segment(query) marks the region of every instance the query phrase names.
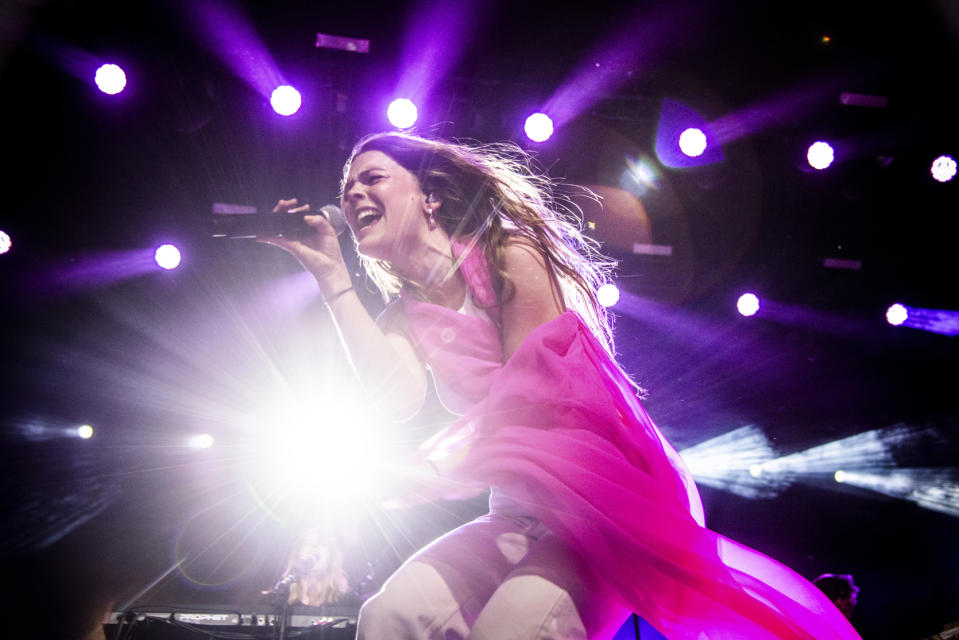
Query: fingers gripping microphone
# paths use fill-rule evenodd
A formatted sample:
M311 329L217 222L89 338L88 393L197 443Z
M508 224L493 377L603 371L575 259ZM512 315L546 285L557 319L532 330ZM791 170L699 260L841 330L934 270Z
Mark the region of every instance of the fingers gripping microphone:
M313 232L313 228L306 224L305 220L307 216L319 215L325 218L339 236L346 228L346 219L340 208L334 205L325 205L320 210L276 213L257 213L213 212L211 220L211 235L215 238L251 238L275 236L293 237L305 235Z

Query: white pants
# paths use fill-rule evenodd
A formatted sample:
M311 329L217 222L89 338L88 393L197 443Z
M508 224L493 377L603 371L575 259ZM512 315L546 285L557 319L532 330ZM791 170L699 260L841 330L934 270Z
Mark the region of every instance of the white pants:
M493 515L481 517L439 538L409 559L384 585L381 591L365 603L360 613L357 640L465 640L580 640L611 637L629 614L581 562L559 540L534 519Z

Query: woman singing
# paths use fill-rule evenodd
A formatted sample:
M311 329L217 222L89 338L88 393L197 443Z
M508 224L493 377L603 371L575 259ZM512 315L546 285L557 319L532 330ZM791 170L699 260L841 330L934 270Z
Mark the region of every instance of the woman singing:
M364 386L381 408L399 421L414 415L423 403L429 367L444 406L463 417L420 447L422 467L447 482L491 488L490 513L443 536L411 557L361 609L358 637L372 640L413 638L474 639L606 638L616 631L630 612L636 612L672 640L858 639L848 621L816 587L768 557L706 529L698 493L685 466L638 403L634 386L613 359L611 325L594 294L610 268L580 231L571 210L553 198L550 181L532 168L529 157L513 145L467 146L388 132L359 141L344 169L342 206L367 272L386 295L396 299L375 322L357 298L333 229L321 216L307 218L315 233L309 237L268 239L295 255L316 279ZM279 202L278 212L296 207L292 200Z

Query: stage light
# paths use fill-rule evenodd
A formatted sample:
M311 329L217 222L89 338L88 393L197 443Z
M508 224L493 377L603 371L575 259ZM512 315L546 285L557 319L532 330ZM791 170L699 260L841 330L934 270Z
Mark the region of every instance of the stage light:
M811 145L807 152L807 159L810 166L818 170L823 170L831 166L835 158L834 150L827 142L819 141Z
M307 390L284 392L261 411L250 415L250 430L257 434L258 464L251 467L253 487L258 495L269 496L271 508L321 511L331 508L341 511L362 506L365 500L376 500L375 494L385 494L387 481L395 481L397 469L395 445L386 426L370 405L369 399L351 387L338 385L334 379L312 382Z
M700 113L685 104L669 99L664 99L655 136L655 152L660 163L667 167L675 169L688 169L721 162L723 158L721 146L708 144L713 137L712 127Z
M954 336L959 335L959 311L940 309L933 309L908 306L897 303L890 306L886 315L888 322L894 325L936 333L941 335Z
M954 468L898 468L896 469L883 469L848 471L837 471L837 481L847 485L858 487L888 496L909 501L921 507L959 517L959 472ZM838 476L842 472L842 481Z
M698 128L688 128L681 133L679 139L679 144L680 148L684 154L690 157L697 157L702 155L707 147L707 140L706 136L702 130Z
M752 293L744 293L737 299L737 309L740 314L747 317L755 315L758 311L760 307L760 302L757 296Z
M837 483L843 483L846 479L846 475L845 471L841 470L837 470L834 474L834 478Z
M554 125L552 120L545 113L534 113L527 118L525 122L524 129L525 133L530 140L534 142L544 142L550 138L554 132Z
M181 253L173 244L164 244L157 248L154 255L155 260L157 265L164 269L171 270L177 268L181 261Z
M274 89L270 98L270 102L275 112L283 116L289 116L295 114L299 109L302 103L302 99L300 94L294 87L287 85L282 85Z
M12 240L10 236L4 231L0 230L0 255L5 254L11 250L12 246Z
M887 308L886 315L886 319L889 324L895 326L902 325L907 319L909 315L907 308L903 305L898 303L894 303Z
M611 283L607 283L602 285L601 285L597 291L597 297L600 304L604 307L612 307L620 300L620 292L617 286Z
M388 119L393 126L400 129L406 129L412 127L416 122L418 118L418 110L415 104L411 100L404 98L400 98L392 101L389 106L387 112Z
M102 92L110 95L114 95L122 92L126 85L126 76L122 68L115 64L104 64L96 70L94 79L97 86Z
M756 425L747 425L681 451L681 456L698 483L710 486L747 497L761 497L774 495L778 492L780 479L763 474L763 464L775 458L775 453L766 435Z
M207 449L212 447L214 443L214 440L212 436L208 434L200 434L191 437L188 442L188 446L195 449Z
M92 438L93 434L93 429L91 425L86 424L77 428L76 432L78 437L82 439L88 439Z
M940 182L948 182L957 174L957 163L951 156L943 155L938 158L932 163L930 171L934 179Z

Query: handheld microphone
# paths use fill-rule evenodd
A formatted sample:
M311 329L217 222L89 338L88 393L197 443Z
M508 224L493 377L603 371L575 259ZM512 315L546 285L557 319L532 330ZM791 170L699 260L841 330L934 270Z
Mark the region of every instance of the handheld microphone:
M315 211L308 211L273 213L213 213L211 219L211 236L215 238L229 238L234 239L276 236L295 237L312 233L313 229L305 221L306 216L320 215L325 218L339 236L347 227L345 216L336 205L327 205Z

